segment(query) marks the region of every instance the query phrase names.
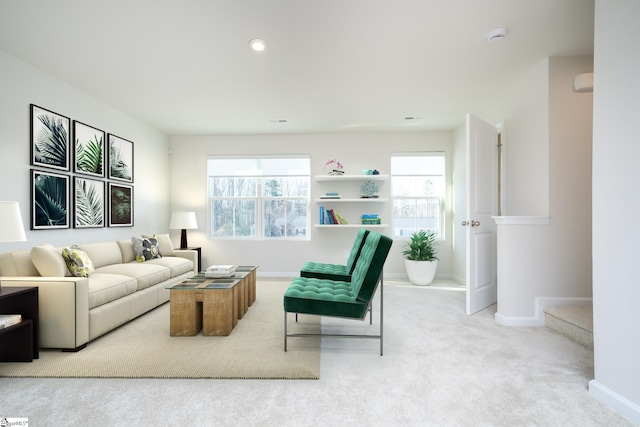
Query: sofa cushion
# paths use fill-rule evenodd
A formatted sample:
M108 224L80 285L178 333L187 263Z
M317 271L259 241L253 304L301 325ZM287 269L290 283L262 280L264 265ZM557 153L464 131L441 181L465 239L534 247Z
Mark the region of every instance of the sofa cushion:
M32 248L30 254L31 260L36 267L40 275L44 277L64 277L68 272L66 264L60 250L57 250L52 244L41 244Z
M117 264L101 267L95 270L96 272L112 274L117 274L127 276L136 280L137 286L137 291L157 284L170 278L170 269L159 265L154 265L150 263L143 263L141 264L134 261L133 262L124 264Z
M162 266L167 268L170 270L170 274L172 278L188 272L193 271L193 263L191 260L184 258L172 256L167 256L155 259L147 261L145 264L154 264Z
M132 239L133 246L137 261L141 262L162 257L157 239L155 237L143 238L139 238L134 236Z
M133 248L133 243L131 239L124 240L118 240L117 243L122 254L122 259L121 263L128 263L135 260L135 252Z
M62 249L62 256L66 264L68 269L72 276L81 277L88 277L93 273L95 269L91 259L89 257L84 251L77 246L74 246Z
M91 276L89 280L89 309L111 302L130 294L134 293L137 289L137 281L133 278L118 274L107 274L96 271Z
M31 260L31 255L30 250L20 250L16 251L7 252L0 254L0 276L38 276L39 272Z
M122 253L118 244L116 241L107 241L105 242L82 244L78 245L90 258L96 268L98 268L107 265L123 263Z

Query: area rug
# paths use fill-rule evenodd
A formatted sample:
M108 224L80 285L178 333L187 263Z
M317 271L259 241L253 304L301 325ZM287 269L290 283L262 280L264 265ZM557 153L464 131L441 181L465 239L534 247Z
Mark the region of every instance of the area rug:
M0 377L71 377L116 378L206 378L229 379L319 379L320 340L316 338L289 340L288 351L284 353L283 304L283 294L290 282L258 281L256 300L228 337L211 337L200 334L193 337L170 337L169 332L170 305L165 304L89 343L86 348L76 353L64 353L58 350L41 349L39 358L30 363L0 363ZM307 333L320 333L320 323L317 318L305 316L304 323L296 325L296 329Z

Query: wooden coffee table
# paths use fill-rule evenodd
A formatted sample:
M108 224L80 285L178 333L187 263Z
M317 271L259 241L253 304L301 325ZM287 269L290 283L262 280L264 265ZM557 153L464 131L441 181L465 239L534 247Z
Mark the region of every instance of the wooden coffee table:
M256 299L256 274L257 266L237 266L234 276L227 278L207 278L203 272L177 285L169 287L170 293L170 336L195 336L202 330L205 336L228 336Z

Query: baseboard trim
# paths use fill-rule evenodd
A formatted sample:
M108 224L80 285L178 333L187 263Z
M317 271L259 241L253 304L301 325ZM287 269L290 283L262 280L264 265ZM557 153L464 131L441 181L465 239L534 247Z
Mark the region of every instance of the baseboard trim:
M592 303L592 298L580 297L538 297L534 299L535 306L534 311L534 316L526 317L522 316L505 316L498 312L494 316L496 323L504 326L521 327L543 327L545 324L545 317L544 310L546 306L561 305L584 305Z
M632 402L600 383L596 379L589 381L588 385L589 393L596 399L604 403L620 414L628 419L635 424L640 425L640 406Z
M535 327L544 326L544 323L540 324L538 319L534 316L530 317L510 316L505 316L497 312L494 317L496 323L503 326L518 327Z

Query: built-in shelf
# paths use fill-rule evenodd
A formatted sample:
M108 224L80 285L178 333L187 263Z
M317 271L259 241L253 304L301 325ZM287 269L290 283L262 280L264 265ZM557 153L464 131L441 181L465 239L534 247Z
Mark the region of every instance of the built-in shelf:
M317 181L364 181L369 180L380 181L384 181L388 179L390 175L317 175L313 178Z
M351 197L329 198L314 198L314 202L320 205L321 209L325 205L331 206L335 204L346 203L352 204L352 206L343 205L343 207L352 213L356 205L366 204L369 206L367 210L379 211L382 207L384 203L388 202L389 198L369 197L352 197L357 194L353 184L359 185L368 181L386 181L390 175L364 175L317 175L314 177L315 181L325 183L324 186L337 186L336 183L343 182L346 184L338 186L342 190L346 190ZM320 228L381 228L388 227L388 224L363 224L355 222L350 224L314 224L315 227ZM377 206L369 205L376 202ZM361 208L365 205L360 205ZM360 220L358 214L358 221Z
M314 202L319 203L343 203L347 202L354 203L363 203L382 202L386 202L389 200L385 198L320 198L318 199L314 199Z

